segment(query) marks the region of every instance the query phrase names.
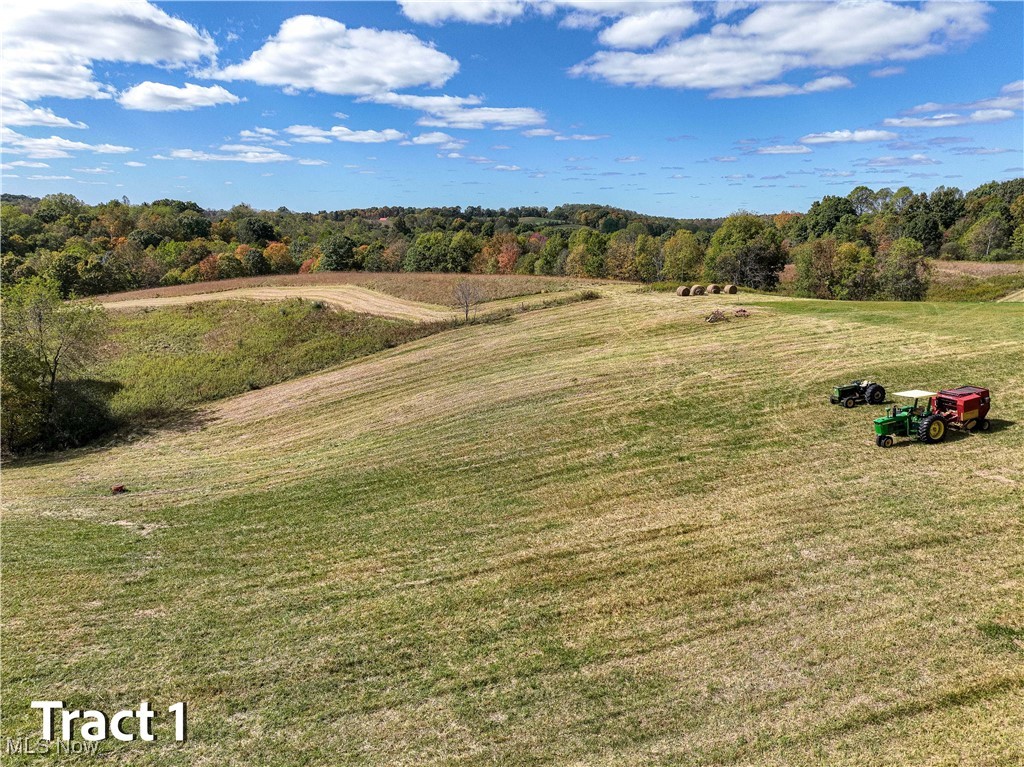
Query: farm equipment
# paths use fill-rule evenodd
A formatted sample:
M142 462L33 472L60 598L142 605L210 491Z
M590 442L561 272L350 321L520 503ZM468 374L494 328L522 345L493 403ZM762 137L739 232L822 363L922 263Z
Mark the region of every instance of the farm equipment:
M990 395L987 389L971 386L964 386L956 389L942 390L937 393L918 390L898 392L894 396L914 399L914 405L895 406L887 411L887 415L874 420L876 444L881 447L892 447L894 436L912 437L926 443L935 443L943 440L949 427L967 431L986 431L991 427L987 417L990 407ZM919 404L920 398L928 397L926 406L922 409Z
M932 412L931 404L932 400L928 399L926 407L922 408L919 404L921 398L932 398L936 393L919 390L911 390L897 393L893 396L913 399L913 405L896 405L886 410L886 416L874 419L874 428L876 436L876 445L880 447L892 447L895 436L914 438L929 444L942 441L946 433L946 423L940 414Z
M963 386L955 389L941 390L931 398L930 406L933 412L940 414L947 426L966 431L986 431L991 427L987 417L990 407L990 394L987 389L973 386Z
M880 404L885 401L886 395L885 388L878 383L868 380L854 381L847 385L835 387L830 398L831 404L841 404L847 408L852 408L858 404Z

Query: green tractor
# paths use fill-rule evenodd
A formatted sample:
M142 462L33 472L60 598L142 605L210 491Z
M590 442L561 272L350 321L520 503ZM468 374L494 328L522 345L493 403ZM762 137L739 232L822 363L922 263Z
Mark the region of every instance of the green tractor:
M896 393L892 396L913 399L913 405L896 405L886 410L886 416L874 419L874 426L877 446L887 448L893 445L895 436L908 437L930 444L942 441L946 436L947 425L942 415L933 411L932 404L935 393L921 390L911 390ZM922 408L919 404L920 398L926 398L927 404Z
M869 380L858 380L846 385L834 387L830 400L831 404L840 404L846 408L852 408L859 404L868 404L877 405L883 403L886 397L886 392L884 387L876 382Z

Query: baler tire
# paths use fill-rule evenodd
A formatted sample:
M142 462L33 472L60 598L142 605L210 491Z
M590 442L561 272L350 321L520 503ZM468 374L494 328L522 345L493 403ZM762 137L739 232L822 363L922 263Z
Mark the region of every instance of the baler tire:
M946 425L944 420L938 414L933 414L922 419L918 428L918 439L927 444L934 444L942 441L946 434Z
M979 420L977 427L976 427L978 431L985 432L989 431L991 425L989 419L983 418Z

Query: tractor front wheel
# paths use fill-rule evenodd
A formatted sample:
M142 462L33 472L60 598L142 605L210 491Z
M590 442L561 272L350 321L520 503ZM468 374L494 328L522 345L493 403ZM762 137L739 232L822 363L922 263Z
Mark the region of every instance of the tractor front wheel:
M918 428L918 439L923 442L930 444L939 442L944 439L946 432L946 425L944 420L938 415L931 415L922 419Z
M892 437L888 435L877 435L876 438L876 445L879 447L886 448L890 447L895 443Z

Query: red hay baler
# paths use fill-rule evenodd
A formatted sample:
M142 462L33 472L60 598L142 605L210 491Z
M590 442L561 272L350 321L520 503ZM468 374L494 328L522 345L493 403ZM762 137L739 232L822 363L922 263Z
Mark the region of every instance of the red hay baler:
M990 394L988 389L972 386L962 386L955 389L941 390L930 398L931 412L941 416L947 426L969 431L987 431L990 426L987 416L990 409Z

